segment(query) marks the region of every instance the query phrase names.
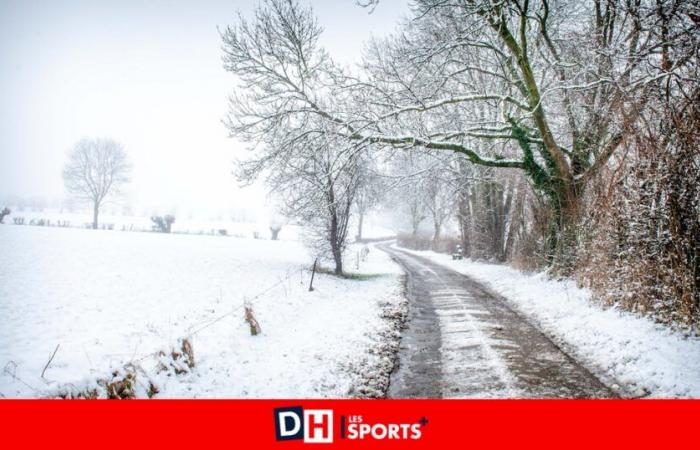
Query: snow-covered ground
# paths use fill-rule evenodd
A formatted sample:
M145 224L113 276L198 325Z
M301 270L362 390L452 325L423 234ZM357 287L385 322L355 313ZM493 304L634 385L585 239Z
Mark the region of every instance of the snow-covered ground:
M93 230L70 228L0 225L0 395L7 397L30 397L50 395L60 391L80 390L131 362L137 363L159 388L159 397L343 397L361 381L359 363L371 366L381 358L372 351L389 325L387 319L380 317L385 307L402 302L398 268L383 252L371 249L367 262L361 262L359 272L378 275L358 281L317 274L313 292L308 292L310 257L300 242L260 240L246 238ZM175 376L155 372L157 350L171 348L179 338L191 336L196 365L191 373ZM244 320L243 304L248 300L263 332L253 337ZM58 351L41 379L41 373L58 344Z
M172 225L172 234L199 234L220 235L220 231L225 230L226 235L240 238L271 239L270 218L262 216L257 222L232 220L228 220L224 217L206 219L199 217L176 216L176 220ZM15 209L4 220L4 224L13 224L16 218L24 219L24 225L43 220L48 221L50 226L55 227L62 226L72 228L91 228L92 216L89 211L82 211L70 212L52 208L48 208L42 211L19 211ZM100 214L99 219L99 227L121 231L152 231L154 225L149 216L117 214L109 210ZM375 215L370 215L365 220L362 234L364 239L392 238L396 234L394 230L382 225L388 219ZM301 227L293 223L283 223L278 236L278 240L300 240ZM353 241L357 230L357 222L353 221L350 233Z
M549 279L546 274L525 274L506 266L465 260L452 261L451 256L432 252L406 250L469 276L510 300L516 308L534 321L540 328L574 356L585 363L605 381L611 385L618 384L624 394L634 396L667 397L700 397L700 339L675 332L646 318L612 308L605 309L591 300L591 291L577 287L573 281L568 280L558 281Z

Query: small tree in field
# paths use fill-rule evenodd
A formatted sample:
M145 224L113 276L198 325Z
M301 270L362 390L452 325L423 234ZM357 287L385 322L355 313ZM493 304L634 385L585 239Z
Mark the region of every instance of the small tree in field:
M273 240L278 240L278 236L280 231L281 231L282 225L280 224L272 224L271 226L270 224L271 238Z
M6 207L0 211L0 224L3 224L4 222L4 217L10 214L11 214L11 210L8 208Z
M283 228L284 222L283 218L275 214L270 220L269 227L271 234L271 240L278 240L280 231Z
M153 229L158 232L165 233L170 233L171 231L172 225L175 221L175 217L172 215L166 215L164 216L152 216L151 219L153 223Z
M96 138L92 139L84 139L78 142L69 153L63 172L64 185L70 194L82 200L90 202L93 207L93 217L92 228L97 230L99 210L106 200L119 194L121 187L130 180L131 166L122 145L112 139L104 138Z

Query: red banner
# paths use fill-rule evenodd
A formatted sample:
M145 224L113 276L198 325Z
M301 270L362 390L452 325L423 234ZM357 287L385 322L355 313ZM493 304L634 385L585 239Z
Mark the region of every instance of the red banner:
M0 429L4 448L49 448L68 444L72 448L152 448L232 448L299 448L309 445L313 448L440 448L444 446L466 448L520 448L524 446L561 449L570 447L609 448L630 448L635 446L669 448L686 444L683 448L695 448L697 444L697 428L700 417L700 401L668 400L610 401L466 400L308 400L171 400L118 401L2 400L0 404Z

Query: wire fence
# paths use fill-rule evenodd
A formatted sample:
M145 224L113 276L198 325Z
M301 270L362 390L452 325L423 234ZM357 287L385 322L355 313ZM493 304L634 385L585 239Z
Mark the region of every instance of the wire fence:
M188 328L190 331L182 338L190 339L206 329L214 325L222 320L239 312L248 304L262 297L282 285L291 281L292 277L291 272L287 271L286 275L273 284L258 292L252 296L244 296L244 300L241 304L226 312L210 319L206 321L201 321L197 324L193 325ZM163 350L156 350L158 351L141 356L141 357L131 361L132 362L141 362L149 358L159 356ZM303 272L304 268L300 268L300 271Z
M224 319L238 313L246 306L268 294L277 288L291 282L296 269L292 271L288 270L285 275L272 284L250 296L244 296L243 302L226 312L199 322L190 326L186 334L179 339L190 339ZM27 382L17 375L17 364L13 361L9 361L3 369L3 374L7 375L27 387L33 392L38 394L46 391L38 388ZM164 353L162 348L153 352L137 357L133 356L125 365L139 365L150 358L158 358ZM309 269L302 266L299 269L300 283L304 284L303 273ZM45 372L55 355L55 351L45 368ZM103 356L115 356L114 354ZM285 287L285 296L287 291Z

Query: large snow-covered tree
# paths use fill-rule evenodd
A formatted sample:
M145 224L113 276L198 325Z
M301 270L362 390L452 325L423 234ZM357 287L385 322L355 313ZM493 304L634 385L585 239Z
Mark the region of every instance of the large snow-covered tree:
M93 210L93 219L92 226L95 230L98 226L99 209L105 202L119 194L123 186L129 181L132 167L123 146L114 140L107 138L94 138L92 139L83 139L76 143L68 155L68 159L64 167L63 174L64 184L67 191L76 198L90 203Z
M251 137L286 134L289 141L300 135L299 125L314 116L325 122L328 131L360 146L370 144L405 148L417 147L459 153L478 166L521 169L535 189L548 200L552 220L549 241L552 256L574 247L571 230L580 215L581 199L587 184L604 167L625 138L625 130L639 118L653 86L680 76L683 68L692 62L698 38L691 3L673 0L618 2L599 0L588 1L510 0L499 2L480 0L415 0L414 17L393 37L371 44L361 73L351 76L338 69L316 45L321 31L310 11L291 0L269 0L262 9L282 12L290 19L275 21L259 13L255 29L242 22L241 27L256 34L260 47L250 47L232 38L230 31L224 36L229 70L261 87L235 104L239 130Z

